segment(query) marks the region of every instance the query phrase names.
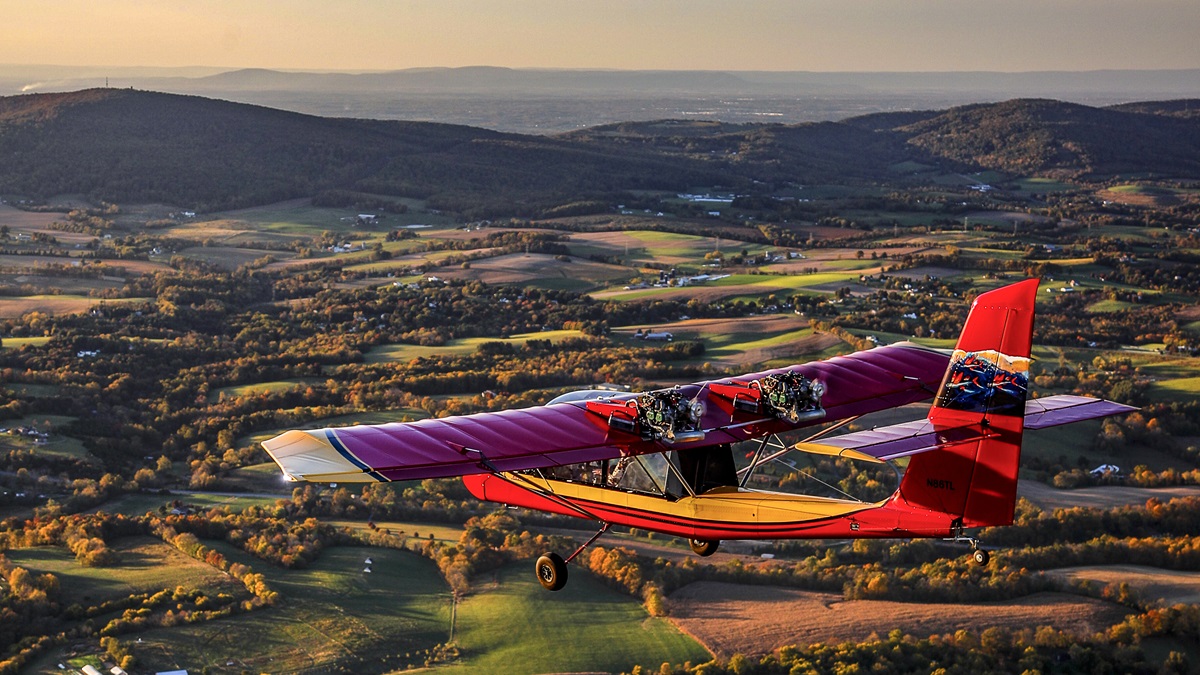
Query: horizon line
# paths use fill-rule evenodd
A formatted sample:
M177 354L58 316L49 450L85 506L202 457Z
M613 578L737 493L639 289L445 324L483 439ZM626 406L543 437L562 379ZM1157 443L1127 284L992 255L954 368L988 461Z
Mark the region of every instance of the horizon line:
M102 69L196 70L201 69L228 72L251 70L313 74L378 74L420 71L485 69L542 72L614 73L747 73L849 75L896 74L998 74L1009 75L1060 74L1166 72L1186 73L1200 71L1200 66L1175 68L1121 68L1006 70L971 69L957 70L855 70L747 69L698 68L694 69L666 68L566 67L538 66L510 66L479 64L460 66L417 66L390 68L353 69L319 69L264 66L198 65L122 65L106 64L100 65L33 63L0 63L0 68L50 68L95 70Z

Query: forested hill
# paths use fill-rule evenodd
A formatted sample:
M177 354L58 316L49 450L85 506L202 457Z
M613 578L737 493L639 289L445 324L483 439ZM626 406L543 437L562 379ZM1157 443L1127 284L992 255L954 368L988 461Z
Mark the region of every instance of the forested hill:
M908 160L959 172L987 168L1025 175L1048 174L1100 179L1117 174L1153 174L1167 177L1200 178L1200 117L1190 113L1200 102L1142 103L1103 109L1045 100L1020 100L939 111L880 114L843 121L796 125L732 125L712 122L670 121L609 125L553 137L506 134L468 127L427 123L324 118L211 99L131 90L97 89L68 93L0 97L0 194L44 197L74 192L112 201L161 202L203 210L252 205L341 189L429 199L433 208L501 214L534 214L543 209L635 189L683 190L698 185L721 185L736 189L767 188L789 182L894 182L905 179L888 168Z
M1018 175L1042 175L1099 180L1128 174L1153 174L1160 177L1200 178L1200 101L1147 102L1100 108L1043 99L1024 99L991 104L969 105L946 110L872 114L835 123L741 127L722 124L672 121L610 125L571 133L569 137L593 142L620 141L653 144L663 151L689 154L738 151L736 162L746 174L769 179L771 167L779 174L790 171L802 182L812 181L811 172L888 180L886 168L899 161L914 161L963 170L991 169Z
M417 197L437 197L436 206L454 209L459 200L501 195L507 206L519 208L522 203L542 204L633 188L663 188L720 182L722 177L698 162L684 163L636 149L604 149L547 137L506 134L468 127L427 123L324 118L204 98L130 90L98 89L69 93L0 97L0 193L42 196L75 192L115 201L164 202L203 210L266 203L341 188Z
M1189 117L1178 112L1189 109L1188 101L1132 105L1101 109L1049 100L1016 100L1002 103L961 107L896 129L898 133L911 134L908 142L941 157L1017 174L1052 173L1086 177L1102 177L1117 174L1152 173L1192 177L1200 176L1200 116Z

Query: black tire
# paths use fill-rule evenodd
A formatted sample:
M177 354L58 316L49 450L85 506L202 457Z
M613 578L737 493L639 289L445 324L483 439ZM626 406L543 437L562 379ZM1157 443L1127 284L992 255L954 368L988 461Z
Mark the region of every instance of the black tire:
M568 578L567 566L563 558L556 553L550 552L539 557L535 565L535 573L538 580L545 589L552 591L558 591L564 587Z
M989 552L983 549L975 549L972 553L972 558L975 563L981 566L986 566L990 561L990 556Z
M706 557L713 555L718 549L720 544L719 540L690 539L689 542L692 551L699 556Z

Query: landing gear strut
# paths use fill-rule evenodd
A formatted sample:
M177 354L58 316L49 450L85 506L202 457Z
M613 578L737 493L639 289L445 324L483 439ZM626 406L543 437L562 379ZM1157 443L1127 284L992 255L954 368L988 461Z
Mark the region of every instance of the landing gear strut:
M567 564L606 532L609 527L609 523L603 523L599 531L564 560L561 556L553 552L549 552L538 558L535 564L535 574L538 581L545 589L552 591L558 591L564 587L568 578Z
M692 551L699 556L706 557L713 555L718 549L720 544L719 540L690 539L689 542Z
M981 548L978 540L963 533L963 529L960 521L956 521L954 527L953 532L954 536L945 539L945 541L969 543L971 550L971 558L973 562L980 566L987 566L990 561L990 552Z

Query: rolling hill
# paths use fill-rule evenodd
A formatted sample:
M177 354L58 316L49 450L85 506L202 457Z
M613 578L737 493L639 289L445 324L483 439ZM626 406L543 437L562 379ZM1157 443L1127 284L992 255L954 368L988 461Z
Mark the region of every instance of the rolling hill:
M635 189L684 190L697 185L722 185L735 190L767 190L788 182L883 183L911 180L888 172L888 167L908 160L953 171L992 169L1011 174L1068 176L1085 180L1132 174L1200 178L1200 121L1189 102L1148 103L1099 108L1048 100L1021 100L932 111L877 114L843 121L790 125L744 125L691 121L664 121L607 125L556 136L526 136L446 124L325 118L206 98L121 89L93 89L61 94L37 94L0 98L0 194L39 197L75 193L112 201L159 202L207 210L253 205L340 189L428 199L432 207L478 215L535 214L547 208L584 199L608 198Z

